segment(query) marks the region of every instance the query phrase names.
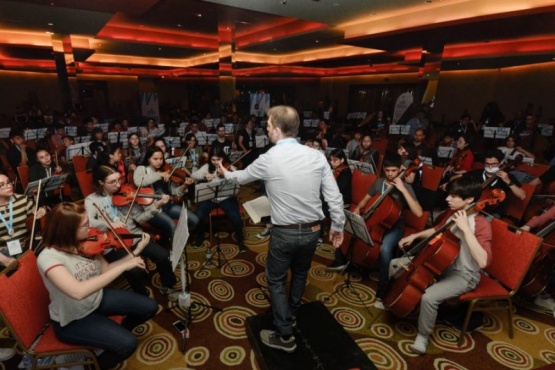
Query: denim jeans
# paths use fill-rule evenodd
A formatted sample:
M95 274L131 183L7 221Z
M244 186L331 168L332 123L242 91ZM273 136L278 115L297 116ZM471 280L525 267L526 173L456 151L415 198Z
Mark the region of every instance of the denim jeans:
M53 323L54 330L57 338L61 341L66 343L91 346L106 350L97 358L101 369L112 368L132 355L137 345L137 340L131 330L137 326L147 321L156 314L158 305L154 300L132 292L105 288L100 305L96 310L85 317L71 322L62 328L58 322ZM113 315L126 315L121 325L108 318Z
M162 230L163 235L162 235L166 242L170 242L175 234L176 226L174 220L179 219L182 205L170 202L162 207L162 211L148 221L153 226ZM189 210L187 210L189 232L192 232L196 228L199 221L197 216Z
M177 281L169 260L169 252L155 242L151 240L147 246L143 250L140 255L150 259L156 264L157 271L160 275L160 279L162 286L171 288L175 285ZM146 289L147 276L144 270L138 268L134 268L124 272L123 275L128 281L133 291L142 295L148 296L148 292ZM110 252L104 256L109 263L120 259L124 257L128 254L126 250L122 249L118 249Z
M197 206L196 215L199 219L197 228L198 236L197 242L201 242L204 240L205 226L206 219L212 210L218 207L222 209L226 216L232 223L239 245L243 244L244 237L243 236L243 225L240 213L239 204L237 198L233 196L226 199L218 203L216 203L211 200L202 201Z
M378 287L385 287L389 280L389 265L391 261L395 256L395 252L399 241L402 237L403 233L403 229L398 227L394 227L387 232L386 232L383 238L382 243L380 247L380 253L379 257L380 261L379 280Z
M266 274L270 296L271 306L274 318L274 323L278 336L288 336L292 334L292 316L296 316L300 307L306 283L308 270L311 264L312 257L315 251L320 233L320 228L314 231L310 228L306 229L287 229L274 227L271 234L266 267ZM289 297L287 297L286 290L287 273L290 268L292 273Z

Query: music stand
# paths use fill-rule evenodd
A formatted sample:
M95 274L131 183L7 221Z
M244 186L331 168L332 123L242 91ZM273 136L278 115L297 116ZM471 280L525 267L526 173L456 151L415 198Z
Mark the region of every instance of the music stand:
M354 245L359 239L371 247L375 246L370 236L364 220L360 215L351 212L345 209L346 222L344 232L349 233L352 235L347 252L347 263L340 273L347 272L347 276L344 282L340 285L327 297L323 300L330 301L333 296L344 289L350 290L357 298L365 308L372 317L372 315L359 293L351 282L351 271L350 267L353 253Z
M207 201L219 198L227 198L232 196L236 196L239 190L239 185L226 180L217 180L209 182L197 184L195 188L195 203L198 204L203 201ZM222 251L220 245L220 239L219 232L217 232L217 240L216 251L218 258L217 268L221 268L230 262ZM213 264L212 257L205 261L201 269L202 270L209 262ZM219 203L215 202L216 207L214 209L221 209ZM222 265L221 260L222 256L225 262ZM233 275L236 275L232 267L231 271ZM211 246L208 248L212 249L214 247Z
M28 196L35 193L33 192L39 187L39 183L41 183L41 192L43 192L46 198L47 192L60 189L67 178L68 174L62 174L58 175L54 175L48 178L44 178L33 182L28 183L27 187L24 194ZM62 192L59 192L60 197L60 201L63 201Z

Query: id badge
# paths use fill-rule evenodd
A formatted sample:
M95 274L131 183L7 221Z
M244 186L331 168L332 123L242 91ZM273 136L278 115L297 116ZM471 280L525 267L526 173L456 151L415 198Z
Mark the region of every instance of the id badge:
M7 245L10 256L14 256L23 253L22 246L19 239L12 239L14 240L7 241Z

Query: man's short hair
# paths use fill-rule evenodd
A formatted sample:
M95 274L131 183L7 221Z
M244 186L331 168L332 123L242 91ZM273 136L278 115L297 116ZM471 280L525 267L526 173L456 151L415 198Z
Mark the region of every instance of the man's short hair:
M296 109L290 106L280 105L271 108L268 112L268 119L271 120L273 126L280 128L282 134L286 137L296 137L298 132L300 123L298 114Z
M463 198L461 199L473 198L474 202L478 200L482 192L482 182L472 176L466 174L461 177L454 180L455 181L450 182L447 188L447 193L456 196Z
M24 135L22 130L16 129L11 129L9 135L9 139L12 139L17 136L24 138Z
M402 159L400 155L396 153L389 153L385 155L383 162L383 168L388 167L398 167L400 168L402 164Z
M490 149L488 150L487 150L484 156L485 159L490 158L496 158L500 163L504 158L505 157L504 154L498 149Z

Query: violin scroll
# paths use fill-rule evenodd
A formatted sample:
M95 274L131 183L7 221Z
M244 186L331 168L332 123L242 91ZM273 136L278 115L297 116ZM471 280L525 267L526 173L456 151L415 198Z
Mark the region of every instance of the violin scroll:
M485 199L480 201L476 204L474 208L478 211L482 211L487 205L494 205L499 203L505 200L506 196L506 194L503 190L499 189L492 189L491 194L492 198Z

